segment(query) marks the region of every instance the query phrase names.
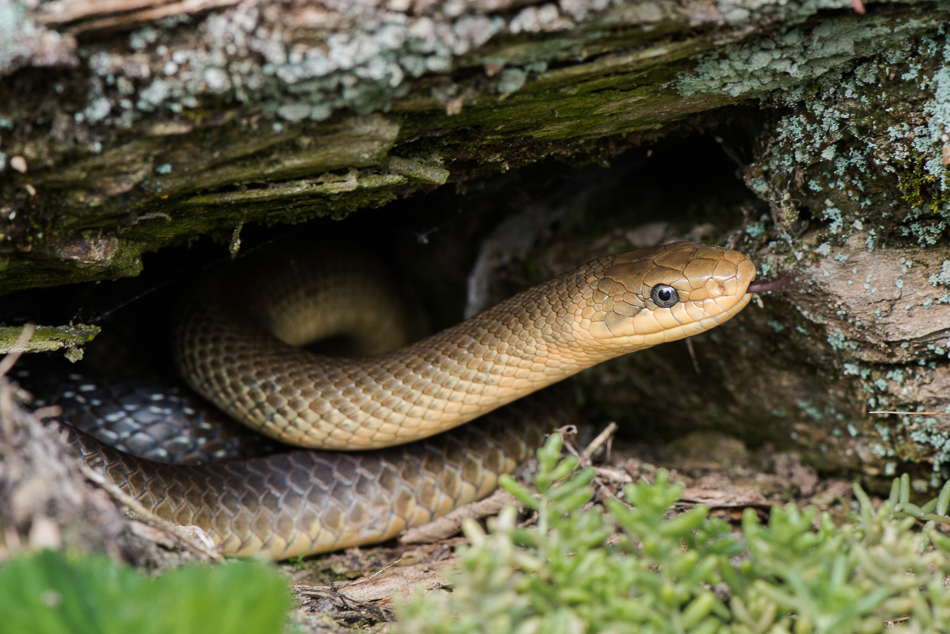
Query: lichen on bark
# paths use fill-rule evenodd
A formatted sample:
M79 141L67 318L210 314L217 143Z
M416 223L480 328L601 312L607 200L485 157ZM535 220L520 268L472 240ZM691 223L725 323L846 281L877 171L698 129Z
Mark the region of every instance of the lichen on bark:
M866 17L821 13L851 6L842 0L793 2L777 5L729 0L701 7L675 2L566 1L540 4L511 0L481 3L363 2L358 15L339 2L277 4L218 0L193 13L155 0L123 13L87 0L61 0L35 5L5 0L3 7L7 37L0 46L0 153L0 231L6 271L0 290L137 274L142 253L242 222L295 222L321 216L339 217L431 186L386 167L389 154L448 171L455 183L555 155L597 155L670 132L697 114L808 80L866 52L881 41L898 41L940 19L939 10L920 18L927 4ZM114 256L85 260L57 256L60 242L97 240L104 236L118 240ZM339 170L359 170L340 179Z
M950 256L946 241L950 217L947 165L950 161L950 124L947 75L950 47L942 23L924 34L893 44L877 54L839 67L813 83L774 94L771 102L787 109L762 133L763 147L744 175L749 186L771 204L772 214L763 224L776 229L763 269L794 270L800 279L799 297L790 300L799 317L784 322L790 343L798 346L802 337L820 343L822 363L831 366L854 386L846 392L848 425L833 427L841 437L866 446L860 461L868 473L892 475L903 461L933 463L932 485L946 478L950 454L945 447L949 422L941 416L882 416L866 414L872 410L950 412L950 297L942 271ZM759 226L750 232L752 241L764 242Z

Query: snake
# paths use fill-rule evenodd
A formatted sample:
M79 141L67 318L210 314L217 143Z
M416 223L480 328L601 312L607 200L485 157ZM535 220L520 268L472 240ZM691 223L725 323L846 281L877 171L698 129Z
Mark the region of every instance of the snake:
M72 428L64 432L69 449L163 520L203 528L222 554L286 559L381 542L491 493L500 478L528 459L546 435L566 421L556 383L603 361L704 332L736 316L756 293L777 288L777 282L757 279L752 260L736 250L688 242L679 242L599 258L522 292L444 331L386 351L406 328L395 294L361 274L352 256L336 269L343 282L326 282L325 257L275 255L262 262L241 262L209 277L186 299L175 329L173 353L177 369L190 387L232 418L285 446L278 453L205 464L164 464L133 455ZM359 355L345 358L301 348L315 337L351 337L362 342ZM294 317L301 312L322 314L301 327ZM374 326L365 316L370 313L383 316Z

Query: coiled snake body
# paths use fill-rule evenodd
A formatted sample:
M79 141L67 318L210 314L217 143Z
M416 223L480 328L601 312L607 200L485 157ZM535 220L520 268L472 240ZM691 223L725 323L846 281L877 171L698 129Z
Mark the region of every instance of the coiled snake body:
M492 491L499 477L524 460L556 423L535 398L505 407L506 416L462 425L602 361L661 343L697 334L726 321L745 307L756 289L754 264L739 252L691 243L676 243L598 259L526 291L446 331L380 355L346 359L318 355L296 347L314 336L371 329L378 340L386 339L389 326L369 327L348 314L332 316L314 328L292 326L284 316L312 302L306 259L289 258L256 272L239 269L202 286L178 327L174 352L179 370L193 388L236 419L277 440L310 448L243 460L195 466L162 465L131 456L80 434L70 434L71 447L158 515L179 524L201 526L225 554L262 555L278 559L387 540L409 526L421 524ZM390 295L376 289L364 300L389 305ZM294 282L279 282L274 266L295 271Z

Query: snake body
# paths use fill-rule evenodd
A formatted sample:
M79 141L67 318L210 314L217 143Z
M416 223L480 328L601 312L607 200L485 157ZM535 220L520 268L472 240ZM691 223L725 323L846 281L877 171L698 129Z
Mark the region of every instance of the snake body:
M279 559L381 541L492 491L500 474L510 472L558 422L545 394L493 411L602 361L665 342L697 334L726 321L745 307L754 291L755 268L747 257L732 250L689 243L677 243L601 258L519 294L481 314L433 336L381 355L344 359L311 353L297 347L317 331L332 335L354 328L355 318L330 319L338 326L299 330L282 316L310 303L307 259L282 258L253 271L241 269L211 279L195 295L177 329L175 354L180 373L193 388L236 419L279 441L314 448L231 462L196 466L162 465L135 458L74 431L68 435L72 448L163 519L204 528L224 554L257 554ZM297 282L275 282L292 272ZM480 416L482 420L453 429Z
M195 525L205 530L223 554L281 559L385 541L398 535L407 527L421 525L494 490L499 476L509 472L529 457L547 432L570 422L570 410L557 407L565 399L557 393L546 399L522 399L503 412L435 437L392 448L357 453L298 450L254 458L197 465L162 464L137 457L69 428L65 437L69 448L89 465L104 472L109 479L162 519L184 526Z
M732 317L750 300L745 291L756 275L751 261L739 252L690 243L677 243L599 259L521 293L445 331L381 356L345 359L315 355L279 340L264 326L270 324L245 306L280 306L282 289L274 287L275 274L269 266L224 280L214 278L202 289L178 330L176 353L178 369L192 387L234 418L279 441L305 447L348 451L392 446L445 431L610 358L702 332ZM674 288L681 299L670 308L659 308L651 298L651 289L660 283Z

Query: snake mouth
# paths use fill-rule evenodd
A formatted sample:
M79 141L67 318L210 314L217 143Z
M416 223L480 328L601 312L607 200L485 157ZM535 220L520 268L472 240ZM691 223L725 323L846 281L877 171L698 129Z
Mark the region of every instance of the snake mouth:
M760 293L777 290L786 286L791 282L791 277L787 276L782 277L774 280L764 279L757 279L750 283L747 289L746 293Z

